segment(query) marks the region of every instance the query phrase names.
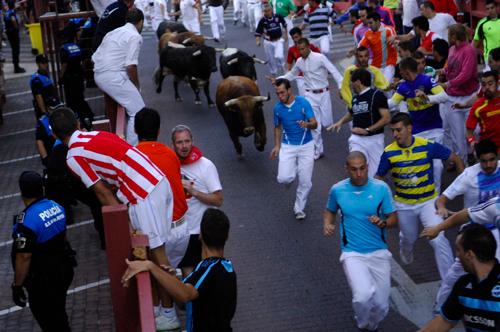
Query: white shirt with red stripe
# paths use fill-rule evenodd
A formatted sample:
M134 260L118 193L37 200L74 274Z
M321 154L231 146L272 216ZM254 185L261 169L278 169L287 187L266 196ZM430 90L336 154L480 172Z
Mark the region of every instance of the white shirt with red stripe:
M118 188L117 197L121 202L126 203L136 204L138 200L144 200L164 177L163 173L143 154L125 141L114 134L102 131L95 131L89 132L75 131L70 138L68 146L67 165L81 180L87 188L102 180Z

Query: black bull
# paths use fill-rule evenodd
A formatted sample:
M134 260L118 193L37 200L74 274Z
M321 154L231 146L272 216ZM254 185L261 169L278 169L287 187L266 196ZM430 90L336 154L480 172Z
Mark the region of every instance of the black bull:
M213 108L214 104L209 95L209 80L212 72L217 71L215 56L215 49L205 45L186 47L173 47L171 43L163 48L160 53L160 67L157 73L157 93L160 93L163 80L165 76L164 69L166 69L174 75L174 85L175 97L177 101L182 101L178 91L178 85L179 81L187 77L192 88L195 94L195 103L201 103L199 95L199 87L203 87L207 100L209 106Z
M240 76L230 76L219 83L216 94L216 103L219 111L222 116L227 127L238 156L242 156L242 147L239 141L239 136L247 137L254 133L254 145L258 151L263 151L266 143L266 126L262 108L264 101L268 101L270 97L261 96L258 88L254 81L246 77Z
M255 63L265 64L266 62L255 57L256 56L251 57L246 53L242 51L235 48L226 48L221 54L219 60L219 65L222 77L226 78L230 76L244 76L249 78L253 80L257 80L257 76L255 68Z

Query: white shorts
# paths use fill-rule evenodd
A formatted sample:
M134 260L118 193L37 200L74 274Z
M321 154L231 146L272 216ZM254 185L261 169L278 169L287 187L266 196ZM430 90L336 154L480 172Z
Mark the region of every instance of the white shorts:
M170 232L170 227L166 227L171 224L173 212L173 194L169 182L164 177L157 185L149 195L144 200L140 200L135 204L131 204L128 210L131 223L133 228L140 231L144 234L148 236L150 249L154 249L164 244L169 237Z
M179 221L175 223L171 223L170 233L165 244L165 249L170 263L172 267L177 267L180 262L184 256L188 245L190 236L187 222L184 218L184 222L178 226L174 227Z

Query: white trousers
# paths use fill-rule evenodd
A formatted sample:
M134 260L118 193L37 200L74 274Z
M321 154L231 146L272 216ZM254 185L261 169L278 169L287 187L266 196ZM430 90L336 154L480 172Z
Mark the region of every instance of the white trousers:
M412 205L396 202L396 206L398 213L398 218L400 230L399 236L400 238L400 249L407 253L413 252L414 245L419 235L419 227L418 220L425 227L433 227L443 222L442 217L436 214L436 210L434 204L436 197L426 202ZM437 266L441 279L445 278L446 274L453 263L453 253L449 242L442 231L435 239L428 241L433 248Z
M379 324L386 316L389 310L389 301L391 281L390 275L391 271L390 263L392 255L388 250L382 249L368 254L364 254L353 252L343 252L340 258L347 280L352 292L352 303L358 328L370 330L376 330Z
M321 134L321 128L330 126L333 122L330 94L329 91L324 92L316 94L310 91L305 91L304 95L311 105L313 109L318 125L316 129L312 130L312 134L314 143L315 151L314 153L316 157L324 153L323 142Z
M450 294L452 290L454 285L458 279L466 273L459 259L456 257L454 262L448 271L445 277L442 281L439 289L437 293L436 298L435 308L439 310ZM496 240L497 244L496 258L500 260L500 240L499 229L495 228L491 230Z
M223 6L209 6L210 22L211 26L212 34L215 39L220 39L222 34L223 37L225 34L225 29L223 13L224 11Z
M310 42L320 49L320 52L325 55L327 55L330 50L330 44L329 35L327 34L317 38L312 39L311 37Z
M125 108L128 118L127 122L126 135L127 142L135 146L138 142L137 133L136 135L134 126L135 120L135 116L141 109L145 107L145 104L141 95L138 89L130 80L126 72L122 71L118 72L114 71L109 71L105 72L99 72L94 74L94 78L97 85L103 92L107 94L119 104Z
M140 200L135 204L130 204L128 211L131 223L133 228L140 231L148 236L149 241L149 245L151 249L157 248L165 243L170 235L170 225L172 221L173 211L173 194L169 183L167 179L163 178L149 195L144 200Z
M395 66L393 65L388 65L383 68L381 68L382 73L389 83L392 83L395 73Z
M454 152L466 163L467 161L468 147L466 139L466 130L465 125L470 109L471 108L463 109L452 108L453 104L458 103L464 103L470 99L475 93L471 95L462 97L452 96L448 96L448 102L441 105L444 131L444 144Z
M186 252L188 246L190 235L187 221L183 221L185 222L177 227L171 227L169 235L165 244L166 253L168 257L170 263L172 267L176 267L180 262L184 256ZM172 223L171 225L176 225Z
M279 40L273 41L269 41L264 38L263 45L264 49L268 63L268 67L271 75L275 76L276 75L284 70L284 40L280 38Z
M288 47L290 47L294 46L294 42L292 38L289 33L290 31L294 26L293 25L293 20L289 17L291 16L287 16L284 18L287 25L287 31L288 43Z
M255 32L258 23L262 17L263 16L262 9L262 4L260 1L256 3L251 3L247 1L248 20L249 28L251 32Z
M421 132L414 135L420 137L425 138L440 144L443 144L444 132L445 131L441 128L437 129L433 129ZM433 159L433 169L434 181L436 186L436 190L439 194L441 191L441 180L444 167L442 160L438 159Z
M312 141L302 145L298 145L282 144L279 154L279 162L277 179L278 183L287 184L292 183L298 176L298 184L294 206L294 213L303 212L306 204L309 193L312 187L312 178L314 162L314 145Z
M352 133L348 140L349 148L349 152L355 151L359 151L363 153L366 157L368 162L368 176L372 177L376 174L380 162L380 158L384 150L384 134L380 134L369 136L360 136Z
M247 4L246 0L233 0L233 4L234 8L233 9L234 17L234 21L240 21L245 24L248 20L248 13Z
M305 90L305 85L303 76L297 76L295 80L297 85L297 87L298 95L303 96L304 96L306 91Z
M194 18L192 19L188 19L190 20L183 19L183 24L186 28L187 30L195 33L199 35L200 33L201 35L200 24L198 18Z

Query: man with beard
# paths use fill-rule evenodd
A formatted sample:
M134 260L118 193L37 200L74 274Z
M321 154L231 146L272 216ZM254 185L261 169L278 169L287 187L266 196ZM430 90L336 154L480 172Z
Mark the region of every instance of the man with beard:
M500 95L498 91L498 74L494 71L489 71L482 74L481 82L484 96L478 99L471 109L466 123L467 135L467 142L472 146L474 145L476 140L474 134L474 130L479 123L480 129L479 140L488 139L492 140L499 148L500 144Z
M489 230L482 225L472 224L463 228L457 238L455 243L457 255L468 274L460 278L454 286L452 292L442 307L440 314L424 327L420 332L441 331L450 331L459 320L463 320L464 326L467 331L497 331L500 326L500 264L495 258L497 243ZM495 206L492 202L489 206Z
M200 225L204 212L211 207L221 207L223 200L222 188L216 167L209 159L204 157L200 149L193 145L193 139L191 130L188 126L182 125L178 125L172 129L172 142L174 150L178 157L181 163L181 169L182 181L185 191L188 209L185 215L185 219L188 225L190 237L186 252L178 267L182 269L184 277L190 274L197 265L202 260L202 243L200 239Z

